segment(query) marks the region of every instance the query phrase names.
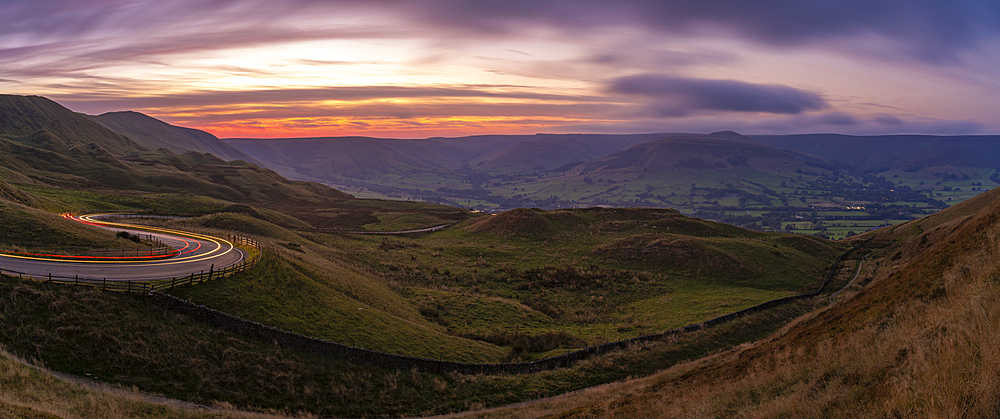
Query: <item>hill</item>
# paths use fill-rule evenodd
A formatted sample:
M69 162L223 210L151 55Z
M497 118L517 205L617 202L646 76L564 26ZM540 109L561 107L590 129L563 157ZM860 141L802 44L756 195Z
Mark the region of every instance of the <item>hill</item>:
M192 151L176 154L164 148L152 152L135 141L98 123L94 118L73 112L43 97L0 96L0 169L8 183L30 183L74 189L94 189L127 190L166 193L193 193L234 202L266 204L328 204L352 198L346 194L319 184L286 180L276 173L245 162L226 162L212 155ZM145 140L151 144L166 145L184 136L172 135L184 131L137 114L115 115L109 118L133 129L150 126L156 128L142 135L156 136L157 141ZM181 150L191 145L189 141L168 148Z
M587 134L539 134L532 138L484 155L478 156L466 162L470 167L480 171L497 173L550 171L572 163L588 162L605 157L633 145L669 136L668 134L605 135Z
M805 170L851 171L851 167L803 153L766 146L735 133L724 132L695 136L681 136L644 143L583 165L579 170L584 173L594 175L610 174L616 172L621 176L628 177L648 173L652 176L675 172L671 177L675 177L687 171L698 171L731 172L744 168L762 173L791 178Z
M347 137L271 139L223 139L228 143L252 156L282 174L295 179L319 181L358 191L374 191L390 197L428 198L435 196L454 196L450 190L465 190L479 186L490 177L515 173L533 173L555 169L568 163L589 161L653 138L659 138L666 134L615 135L539 134L531 136L522 135L500 136L494 135L414 140ZM434 203L442 200L428 199Z
M46 98L35 96L0 95L0 137L27 145L39 145L48 149L64 151L87 148L92 144L116 156L123 156L145 149L137 143L122 135L109 131L86 115L73 112Z
M93 117L100 124L132 140L148 150L166 149L176 154L181 154L191 151L201 153L209 153L226 161L237 160L258 164L258 162L246 154L206 132L199 130L174 126L137 112L126 111L107 113Z
M227 143L237 147L254 157L273 165L290 175L312 179L321 179L328 178L332 175L349 178L365 179L377 176L401 177L425 173L432 174L449 165L447 161L437 156L425 148L421 150L409 150L425 158L419 159L405 155L389 147L379 139L364 137L338 137L336 138L294 138L277 140L227 139Z
M963 201L1000 184L996 170L998 141L990 136L941 137L904 135L860 137L829 134L786 136L745 136L728 130L709 134L666 133L625 135L541 134L530 136L481 136L411 140L365 138L273 140L225 140L250 151L262 161L290 177L324 182L366 197L414 200L465 207L494 213L523 206L550 209L595 206L678 208L689 214L763 231L795 230L839 239L879 226L905 221ZM296 156L283 156L285 147L295 142ZM363 155L379 156L379 161L364 161Z

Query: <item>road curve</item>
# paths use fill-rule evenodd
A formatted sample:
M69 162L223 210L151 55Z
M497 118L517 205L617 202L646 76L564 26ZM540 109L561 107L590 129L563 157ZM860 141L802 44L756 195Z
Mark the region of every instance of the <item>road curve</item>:
M103 221L118 214L98 214L75 217L66 215L67 218L99 228L151 236L176 250L167 257L139 257L93 260L83 256L70 260L58 255L34 255L16 254L0 251L0 271L9 274L26 274L34 277L73 278L93 280L122 281L148 281L162 279L180 278L215 270L241 263L247 256L244 251L236 247L228 240L200 234L162 228Z

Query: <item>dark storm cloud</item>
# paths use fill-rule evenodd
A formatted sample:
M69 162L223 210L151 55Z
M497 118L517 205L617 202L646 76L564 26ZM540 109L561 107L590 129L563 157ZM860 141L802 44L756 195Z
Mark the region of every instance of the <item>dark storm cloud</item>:
M655 119L598 124L567 124L562 127L567 132L624 133L647 132L680 132L703 133L731 130L745 135L764 134L797 134L813 132L830 132L831 125L823 122L823 118L800 115L798 116L776 116L765 119L757 118L739 119L728 116L667 121ZM834 125L837 133L859 135L916 134L959 135L979 134L983 132L983 124L973 121L954 121L931 119L898 119L898 124L887 126L875 120L854 119L856 123L848 125Z
M736 125L735 129L741 132L758 133L774 133L783 134L787 133L824 132L832 127L836 127L836 132L840 133L861 135L892 134L925 134L958 135L981 133L984 127L981 123L973 121L932 119L924 118L904 118L889 116L881 116L869 119L859 118L837 112L829 112L817 115L801 115L786 117L778 117L766 120L744 121Z
M778 114L798 114L805 111L822 109L828 107L824 99L816 93L797 89L787 86L755 84L731 80L713 80L677 77L647 74L619 78L612 81L608 88L613 93L642 96L650 100L649 110L662 117L686 115L696 110L773 113Z
M525 1L491 0L468 1L462 0L429 0L409 3L414 12L426 19L475 32L497 33L518 31L518 24L545 24L559 27L584 29L595 26L639 25L653 32L676 34L732 33L759 43L776 46L791 46L822 43L847 37L877 35L893 40L903 45L905 54L926 61L948 61L956 59L958 50L976 46L984 35L995 34L1000 24L1000 3L990 0L846 0L814 1L788 0L759 1L709 0L627 0L621 1L575 0Z
M79 1L27 0L8 0L0 4L0 34L23 33L53 36L77 37L106 32L145 34L169 29L184 34L198 28L213 33L243 34L248 45L259 41L255 31L272 31L266 35L282 37L274 31L302 32L293 25L281 25L282 20L294 23L297 19L365 13L394 14L406 18L413 31L432 38L450 39L450 32L458 30L469 36L516 36L527 26L546 26L577 33L600 27L640 27L651 33L678 35L734 35L759 43L775 46L824 45L859 36L876 35L895 41L905 54L926 61L954 61L960 51L978 45L984 36L996 34L1000 25L1000 3L993 0L779 0L766 1L746 0L529 0L287 0L279 2L258 0L174 1L164 2L142 1L129 2L90 0ZM229 42L223 39L190 37L189 47L196 48ZM864 48L869 45L852 43L846 48Z

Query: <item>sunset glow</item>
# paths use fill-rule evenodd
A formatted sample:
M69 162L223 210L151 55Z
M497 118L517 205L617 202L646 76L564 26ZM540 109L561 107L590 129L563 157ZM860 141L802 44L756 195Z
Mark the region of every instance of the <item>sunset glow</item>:
M735 130L750 133L840 132L847 133L1000 133L994 114L1000 99L1000 7L986 1L916 2L897 0L866 2L811 2L790 8L771 2L708 2L700 6L684 1L562 1L521 2L440 0L363 2L359 1L29 1L17 0L0 4L0 93L47 96L77 111L90 114L133 109L178 125L204 129L221 137L270 137L355 135L413 137L549 132L634 132Z

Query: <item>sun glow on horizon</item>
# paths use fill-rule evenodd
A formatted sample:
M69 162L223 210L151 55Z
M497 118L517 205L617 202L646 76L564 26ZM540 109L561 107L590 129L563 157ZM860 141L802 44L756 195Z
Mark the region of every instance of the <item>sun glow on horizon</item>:
M916 21L899 21L889 9L882 17L845 3L843 13L800 25L804 13L757 3L740 6L741 14L716 13L682 3L623 2L612 6L597 2L490 3L482 8L451 2L311 2L189 2L73 3L53 16L25 0L12 0L16 5L0 35L0 93L45 95L79 112L95 114L131 109L180 125L201 128L221 136L242 135L291 136L384 133L408 137L505 132L563 131L628 132L741 130L759 133L825 132L862 133L953 133L1000 132L1000 123L993 115L1000 102L1000 77L995 63L1000 60L1000 28L977 20L976 9L948 8L952 19L938 19L942 10L909 3L898 13ZM813 5L803 4L802 9L813 14Z

